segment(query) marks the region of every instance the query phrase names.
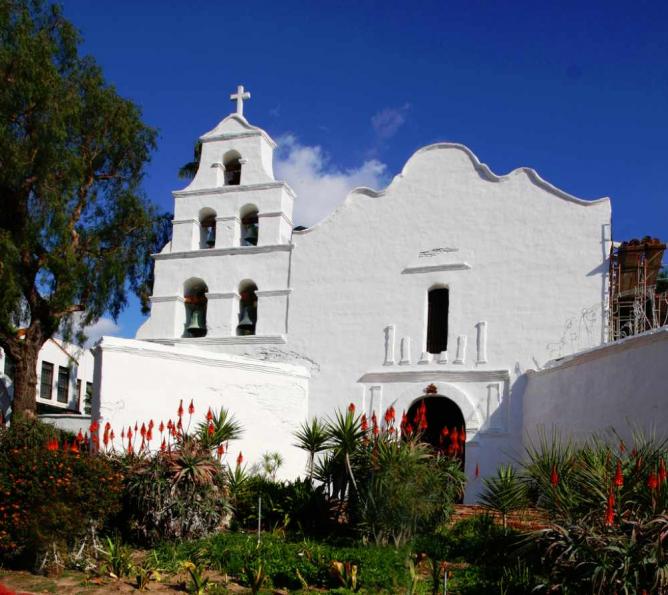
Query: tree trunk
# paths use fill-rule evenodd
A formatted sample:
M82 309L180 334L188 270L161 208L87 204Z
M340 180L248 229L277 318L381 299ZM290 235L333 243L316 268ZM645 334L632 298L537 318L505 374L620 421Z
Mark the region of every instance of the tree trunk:
M7 346L7 353L14 361L13 397L12 406L12 415L34 415L36 410L37 365L40 350L44 342L42 333L28 330L24 339L13 339Z

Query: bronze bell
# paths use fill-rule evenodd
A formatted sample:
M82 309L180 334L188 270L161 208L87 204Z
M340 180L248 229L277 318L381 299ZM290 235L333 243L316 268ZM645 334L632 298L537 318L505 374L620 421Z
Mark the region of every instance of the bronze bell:
M254 323L250 317L249 308L245 306L242 306L242 310L239 316L239 323L237 327L237 335L250 335L254 334Z
M258 227L256 223L252 223L245 226L243 241L243 245L250 246L256 246L258 241Z
M205 242L208 248L212 248L215 246L215 242L216 236L215 229L214 225L206 228L206 238Z
M186 329L189 334L194 337L203 336L206 332L206 328L204 312L202 308L192 308L190 311L189 321Z

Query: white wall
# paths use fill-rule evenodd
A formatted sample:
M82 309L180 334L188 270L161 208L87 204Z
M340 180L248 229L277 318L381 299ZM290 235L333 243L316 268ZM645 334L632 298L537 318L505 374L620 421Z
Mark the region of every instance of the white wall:
M193 424L202 421L208 408L217 409L224 406L244 427L243 439L230 443L229 461L233 464L240 450L249 463L257 461L264 452L279 451L286 461L278 474L284 478L303 474L306 460L304 453L295 447L292 433L307 416L308 372L299 366L255 361L233 355L209 353L184 346L173 347L140 341L105 337L96 349L96 392L99 396L92 416L99 417L101 426L110 421L118 440L122 429L154 419L156 429L162 421L175 420L180 398L186 407L193 398L196 409ZM158 432L154 430L155 438L154 446L159 447Z
M668 438L668 409L665 405L668 389L668 327L658 329L612 343L551 363L550 368L528 373L528 384L523 405L525 436L534 436L541 425L549 431L553 425L558 426L563 435L582 440L593 433L606 433L612 427L629 441L634 427L649 432L654 431L660 439Z

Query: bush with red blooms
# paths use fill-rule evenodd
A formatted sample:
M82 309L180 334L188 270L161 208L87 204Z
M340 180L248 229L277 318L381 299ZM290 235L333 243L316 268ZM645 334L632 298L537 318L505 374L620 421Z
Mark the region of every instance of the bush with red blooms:
M556 434L549 436L542 433L537 443L528 447L525 479L538 507L543 509L554 523L550 527L535 534L550 573L550 587L566 592L627 593L668 593L668 562L664 543L668 535L668 441L636 435L631 450L618 438L613 443L594 437L580 446L563 440Z
M17 418L8 427L0 427L0 560L10 561L14 564L33 564L48 550L67 548L92 529L100 529L107 518L119 510L123 478L117 465L105 456L93 453L83 440L68 437L51 426L34 419Z

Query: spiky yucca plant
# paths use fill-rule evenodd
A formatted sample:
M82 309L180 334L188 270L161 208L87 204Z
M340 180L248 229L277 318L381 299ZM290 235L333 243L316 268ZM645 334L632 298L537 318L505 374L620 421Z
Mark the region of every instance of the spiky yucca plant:
M507 520L509 513L525 508L528 504L528 487L526 481L517 472L512 465L502 465L498 468L496 476L484 479L484 488L479 500L481 505L487 509L501 514L503 528L507 530Z

